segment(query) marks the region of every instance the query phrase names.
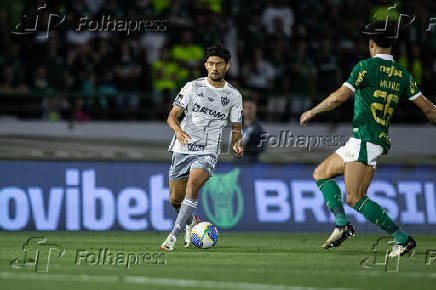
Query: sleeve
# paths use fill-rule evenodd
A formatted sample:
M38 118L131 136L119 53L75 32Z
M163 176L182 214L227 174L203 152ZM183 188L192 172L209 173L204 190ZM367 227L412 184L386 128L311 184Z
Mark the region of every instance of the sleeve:
M409 77L409 83L405 90L404 95L411 101L415 100L418 97L423 94L422 93L417 86L416 82L412 76L410 74Z
M356 90L365 86L365 82L367 75L367 70L365 67L363 62L362 61L355 65L354 67L349 78L347 80L343 85L351 89L354 93Z
M234 102L233 103L231 110L230 117L230 121L233 123L242 123L242 96L238 93Z
M174 103L173 101L173 106L177 106L184 110L185 111L187 111L188 105L189 105L192 98L193 87L192 83L188 82L180 91L178 95L175 98Z

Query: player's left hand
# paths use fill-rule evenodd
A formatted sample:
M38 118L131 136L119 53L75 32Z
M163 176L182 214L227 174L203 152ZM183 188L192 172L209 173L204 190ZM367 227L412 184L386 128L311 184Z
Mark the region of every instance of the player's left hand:
M243 154L243 146L241 144L237 143L236 142L233 146L233 150L235 151L234 156L237 158L241 158Z
M315 115L311 110L310 111L306 111L301 115L300 120L300 126L303 127L304 127L306 123L312 119Z

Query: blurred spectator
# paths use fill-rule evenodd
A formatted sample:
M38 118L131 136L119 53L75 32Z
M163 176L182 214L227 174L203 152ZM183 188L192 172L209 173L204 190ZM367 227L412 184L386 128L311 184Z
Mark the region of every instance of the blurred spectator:
M47 67L42 65L41 65L36 68L32 84L32 89L37 92L48 92L52 90L54 88L52 88L48 78L48 74Z
M161 54L161 59L155 61L152 65L153 87L157 92L161 92L166 89L167 89L173 92L178 88L176 87L183 85L183 82L186 82L189 72L185 69L179 66L174 60L170 59L170 53L168 48L163 48Z
M0 79L0 92L6 94L23 93L27 93L28 89L26 85L22 83L20 83L16 77L15 68L11 65L7 66L6 66L1 70Z
M250 162L257 162L261 153L265 150L265 143L261 144L260 140L261 140L263 129L259 121L257 120L256 115L257 108L256 103L253 99L244 99L243 104L243 137L241 143L244 147L244 153L241 161Z
M322 98L327 97L324 95L333 91L337 88L340 82L341 73L338 64L335 52L333 50L333 46L331 38L325 38L321 40L319 49L317 51L315 58L315 64L317 72L317 90L320 94Z
M192 67L198 66L204 57L204 49L200 45L193 43L193 37L192 32L187 30L182 33L181 40L181 44L175 44L171 50L172 58L177 61L185 65Z
M413 76L418 86L422 86L423 70L423 64L421 60L421 50L420 46L415 44L412 48L411 70L412 71L410 71Z
M311 98L314 94L316 89L313 84L316 74L313 62L308 55L307 43L303 40L299 40L296 45L295 52L292 57L291 76L290 75L291 82L290 105L290 116L292 121L298 121L301 113L308 109L312 104Z
M273 86L273 80L275 76L275 71L273 66L268 61L264 59L263 52L260 47L255 48L253 57L245 66L243 70L243 75L247 84L248 88L256 89L260 91L265 92L269 91Z
M287 38L291 37L292 32L292 28L295 22L294 13L288 5L287 1L279 0L273 0L267 1L268 5L263 12L262 17L262 23L266 26L266 30L268 34L281 34Z
M139 104L139 99L137 94L140 82L141 71L141 67L139 63L138 55L134 53L128 41L124 41L121 46L120 56L118 64L115 67L115 74L116 78L115 81L120 91L120 93L117 98L117 103L119 107L123 108L127 107L130 108L134 107Z
M85 107L85 103L83 99L79 99L75 101L75 103L73 115L73 119L74 121L83 122L90 121L91 119L89 114L86 110Z

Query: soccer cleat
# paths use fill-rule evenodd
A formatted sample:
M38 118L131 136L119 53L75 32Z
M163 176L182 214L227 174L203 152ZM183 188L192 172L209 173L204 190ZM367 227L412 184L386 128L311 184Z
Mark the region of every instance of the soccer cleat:
M175 236L170 233L166 239L160 247L160 250L164 250L171 251L173 250L177 239Z
M355 231L354 226L349 223L345 224L347 225L341 226L336 226L329 238L324 242L322 246L324 249L328 249L332 247L337 247L341 245L348 237L353 236L355 235Z
M409 235L407 242L406 242L402 244L396 243L398 244L393 245L392 251L390 252L389 257L394 257L403 256L416 248L416 241L410 236Z
M196 225L201 222L200 221L198 217L199 216L193 216L192 221L190 225L186 225L184 241L184 245L187 249L188 248L192 245L191 236L192 231L195 225Z

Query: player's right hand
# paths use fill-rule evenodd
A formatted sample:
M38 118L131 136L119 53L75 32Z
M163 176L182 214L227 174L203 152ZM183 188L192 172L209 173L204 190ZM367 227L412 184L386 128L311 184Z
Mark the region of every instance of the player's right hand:
M187 133L180 129L176 130L175 131L175 135L179 142L184 146L189 143L188 142L187 139L191 139L191 138Z

